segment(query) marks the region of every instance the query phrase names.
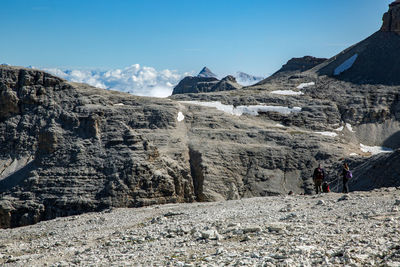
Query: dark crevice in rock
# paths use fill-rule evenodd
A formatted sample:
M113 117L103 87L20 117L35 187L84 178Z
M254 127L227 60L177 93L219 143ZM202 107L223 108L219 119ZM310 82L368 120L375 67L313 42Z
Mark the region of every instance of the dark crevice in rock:
M201 153L195 150L191 147L189 147L189 159L191 174L193 181L194 190L195 196L197 201L205 201L204 195L203 192L203 187L204 179L202 161L202 157Z

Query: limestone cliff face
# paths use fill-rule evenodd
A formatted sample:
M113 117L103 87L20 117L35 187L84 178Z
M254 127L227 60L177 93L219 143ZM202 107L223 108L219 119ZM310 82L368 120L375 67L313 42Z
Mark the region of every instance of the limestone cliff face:
M342 144L331 144L331 138L313 133L311 129L320 129L325 124L340 123L338 108L330 108L327 102L308 103L308 110L301 114L296 113L282 114L275 112L261 112L259 116L247 115L240 117L214 109L167 99L157 99L138 97L122 93L94 88L83 84L70 83L40 71L5 66L0 68L0 94L5 104L0 107L0 227L13 227L35 223L42 220L116 207L137 207L146 205L181 202L226 200L247 197L285 194L291 190L298 193L311 192L312 184L309 172L318 160L333 161L345 153ZM242 98L237 104L249 105L263 102L291 106L299 104L290 100L260 98L254 93L253 104ZM236 101L234 95L243 90L233 90L204 95L212 97L226 96L229 101ZM184 120L178 120L179 111L184 115ZM224 82L228 83L235 80L228 77ZM286 126L277 126L278 121Z
M40 71L7 67L0 67L0 89L1 101L8 104L0 105L0 193L0 226L5 227L19 226L57 217L102 209L109 207L133 207L159 203L190 201L194 199L192 180L186 150L181 147L169 146L175 155L171 158L170 152L160 152L160 147L155 145L153 132L157 132L158 143L176 143L178 138L169 132L176 127L177 107L165 101L138 99L116 92L96 89L85 85L70 84L65 81Z
M15 227L53 218L116 207L137 207L146 205L181 202L225 200L282 194L292 191L299 193L311 193L313 187L311 177L313 168L321 161L333 178L339 160L355 153L360 156L359 165L364 162L362 156L369 156L360 150L359 142L369 145L383 145L395 148L400 147L397 136L400 131L400 93L392 87L372 85L360 86L327 77L304 75L282 77L269 83L244 89L210 93L180 94L170 99L143 98L68 82L40 71L8 67L0 67L0 95L4 104L0 108L0 227ZM250 113L239 116L179 100L218 101L248 110L257 105L301 108L300 112L281 113L276 111L260 110L257 116ZM273 90L295 89L299 84L312 81L316 84L302 89L304 95L290 96L272 94ZM346 123L352 124L352 130L344 127ZM185 116L178 120L179 111ZM381 186L372 182L371 188Z
M394 32L398 34L400 34L400 1L396 0L396 1L390 4L389 7L389 11L384 14L383 17L383 24L381 28L381 31L386 32Z

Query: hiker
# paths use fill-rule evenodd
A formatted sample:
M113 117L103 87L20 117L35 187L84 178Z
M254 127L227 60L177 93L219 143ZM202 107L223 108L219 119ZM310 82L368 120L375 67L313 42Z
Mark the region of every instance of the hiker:
M348 183L349 181L352 177L352 172L351 172L347 163L344 163L343 168L342 174L343 180L343 188L342 192L344 193L348 193L349 192L349 188Z
M325 177L325 173L321 166L321 164L319 164L317 168L314 171L313 175L313 179L315 187L316 193L317 194L321 192L322 192L322 190L321 186Z

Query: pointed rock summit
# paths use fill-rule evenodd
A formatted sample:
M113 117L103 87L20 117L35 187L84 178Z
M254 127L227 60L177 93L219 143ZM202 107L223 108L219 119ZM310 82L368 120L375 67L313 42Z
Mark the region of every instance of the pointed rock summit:
M386 32L394 32L400 34L400 0L397 0L389 5L389 11L384 14L383 17L383 24L381 28L381 31Z
M209 68L205 67L204 67L197 76L197 77L206 78L217 78L217 74L216 76Z

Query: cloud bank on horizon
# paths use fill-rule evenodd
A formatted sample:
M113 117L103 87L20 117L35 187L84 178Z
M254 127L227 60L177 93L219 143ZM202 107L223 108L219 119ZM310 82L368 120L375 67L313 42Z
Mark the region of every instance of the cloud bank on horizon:
M84 83L103 89L126 92L134 95L156 97L167 97L171 95L174 87L186 76L193 76L193 72L187 72L181 73L175 70L169 70L167 69L159 71L154 68L145 66L140 66L139 64L135 64L122 69L114 69L106 71L92 70L81 70L77 69L73 70L69 69L51 68L40 68L43 70L57 76L73 82ZM243 75L238 77L238 82L244 85L249 85L258 82L253 76L249 75L253 80L243 79Z
M106 71L90 70L65 70L57 68L43 68L43 70L72 82L85 83L99 88L125 92L140 96L163 97L170 96L174 87L184 76L191 75L191 73L180 73L174 70L167 70L158 71L154 68L150 67L142 66L135 64L122 69L115 69Z

